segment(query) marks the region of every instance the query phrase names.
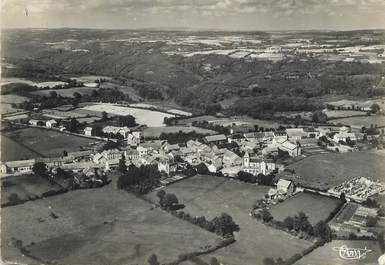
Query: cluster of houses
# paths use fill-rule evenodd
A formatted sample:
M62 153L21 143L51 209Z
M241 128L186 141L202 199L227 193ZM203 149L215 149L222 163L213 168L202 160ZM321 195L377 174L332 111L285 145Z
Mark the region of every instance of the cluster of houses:
M63 130L67 129L63 126L58 126L58 125L57 121L53 119L49 120L44 120L30 119L28 122L29 125L34 126L45 126L47 128L57 128L61 131L65 131Z

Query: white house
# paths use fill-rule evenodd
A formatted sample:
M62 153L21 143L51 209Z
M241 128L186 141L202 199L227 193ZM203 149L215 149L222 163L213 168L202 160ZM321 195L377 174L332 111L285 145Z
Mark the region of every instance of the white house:
M54 120L50 120L46 121L46 127L48 128L52 128L57 126L57 122Z
M92 136L92 134L93 128L91 127L86 127L84 130L84 135L88 136Z
M29 119L29 124L33 126L38 126L39 120L31 119L30 121Z
M130 146L137 146L141 143L140 142L141 137L140 132L133 132L129 134L128 133L127 140L127 144Z
M250 157L248 153L249 152L246 152L243 158L243 164L242 171L249 173L256 176L261 173L265 175L266 175L277 169L281 168L283 166L277 164L270 160L263 159L256 157Z
M32 168L35 162L36 162L35 159L31 159L29 160L21 160L15 161L1 162L1 173L5 174L10 173L27 173L32 172Z

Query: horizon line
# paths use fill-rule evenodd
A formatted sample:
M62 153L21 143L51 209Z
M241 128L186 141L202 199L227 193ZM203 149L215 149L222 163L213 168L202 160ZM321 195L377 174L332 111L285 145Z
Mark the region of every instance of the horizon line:
M370 28L348 29L276 29L272 30L254 29L236 29L214 28L204 28L174 27L147 27L125 28L114 28L92 27L1 27L1 30L56 30L65 29L72 30L70 29L84 30L114 30L149 31L175 31L186 32L190 31L201 32L207 31L208 32L288 32L292 31L299 32L344 32L365 31L385 31L385 28Z

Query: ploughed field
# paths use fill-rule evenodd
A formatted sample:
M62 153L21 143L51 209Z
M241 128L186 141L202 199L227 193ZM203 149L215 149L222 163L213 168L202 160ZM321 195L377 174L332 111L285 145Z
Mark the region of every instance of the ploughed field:
M152 254L156 254L161 264L177 260L179 255L191 252L203 250L209 246L214 246L223 240L216 235L175 217L156 208L151 204L127 192L116 189L115 182L98 189L78 190L59 195L24 203L24 204L8 207L2 209L1 235L2 243L2 258L6 261L18 263L39 264L139 264L147 264L148 257Z
M27 159L37 157L54 157L61 156L64 150L68 152L80 151L82 146L84 147L92 143L98 142L98 140L66 134L55 131L37 128L28 128L24 129L20 129L13 131L2 133L1 151L2 149L1 161L7 161Z
M286 217L290 216L293 217L301 211L305 213L309 218L310 223L314 225L319 221L327 219L328 217L339 204L341 202L337 199L310 193L303 193L303 192L293 196L285 201L271 207L270 211L273 216L275 220L283 221Z
M349 179L360 176L375 180L385 181L385 175L384 156L371 152L351 152L349 153L333 153L314 155L289 165L288 168L293 169L295 172L293 176L285 176L292 179L301 185L322 190L326 190L343 182Z
M235 236L236 242L226 247L209 254L199 257L207 262L213 256L217 258L221 263L236 265L240 264L249 265L262 264L264 258L271 257L287 259L297 253L300 253L311 245L311 242L296 238L282 231L271 228L255 220L249 215L253 203L257 200L264 197L270 187L258 186L226 178L222 178L213 176L196 176L173 184L163 189L168 193L174 193L181 203L185 204L183 211L189 213L193 216L205 216L207 220L226 212L231 215L240 228L240 232L235 232ZM154 201L158 201L155 191L147 196Z

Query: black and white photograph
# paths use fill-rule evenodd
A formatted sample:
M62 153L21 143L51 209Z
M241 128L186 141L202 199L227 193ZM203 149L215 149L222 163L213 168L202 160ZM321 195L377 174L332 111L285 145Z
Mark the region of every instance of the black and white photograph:
M385 265L385 0L0 0L0 78L0 166L1 198L0 263L7 265L315 265Z

